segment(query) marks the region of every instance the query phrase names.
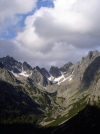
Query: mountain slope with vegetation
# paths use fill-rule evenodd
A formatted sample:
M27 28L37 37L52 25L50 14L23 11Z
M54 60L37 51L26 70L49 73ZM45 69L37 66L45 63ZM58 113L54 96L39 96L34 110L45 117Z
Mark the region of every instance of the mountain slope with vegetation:
M35 133L37 134L41 132L48 134L62 133L71 133L76 134L81 133L85 134L90 132L90 129L93 130L92 132L96 131L97 134L100 132L98 127L99 122L100 114L99 116L100 100L100 52L96 51L90 51L87 56L82 58L83 59L75 64L73 64L70 62L59 69L59 68L55 67L51 67L50 71L50 75L45 68L40 68L38 67L32 68L28 63L24 62L23 64L7 56L6 58L0 58L0 116L0 131L5 134L5 126L9 131L13 130L15 134L17 133L21 133L31 134ZM21 71L14 71L16 66L15 63L18 65L16 69ZM18 132L16 129L18 126ZM85 130L88 128L88 131Z

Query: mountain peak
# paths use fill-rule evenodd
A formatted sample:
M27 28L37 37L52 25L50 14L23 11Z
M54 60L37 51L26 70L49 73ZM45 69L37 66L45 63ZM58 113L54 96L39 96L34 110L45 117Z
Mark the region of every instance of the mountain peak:
M32 68L27 62L23 62L23 70L26 71L30 72L32 69Z
M51 75L57 78L57 77L61 76L61 73L59 69L57 69L59 68L55 66L51 66L50 71L49 71Z
M4 56L5 59L16 60L14 58L8 55L5 57Z
M47 78L51 77L50 76L50 75L46 69L45 68L41 68L41 73Z
M36 68L37 70L41 70L40 69L37 65Z
M62 68L61 66L60 71L65 72L67 72L69 69L73 64L72 62L70 62L66 63Z
M17 61L12 57L11 58L8 54L6 57L0 58L0 63L1 61L4 66L4 68L5 68L10 71L12 71L16 73L20 73L22 68L22 63L21 63Z
M6 58L10 58L9 54L8 56L7 54Z
M100 55L100 52L99 52L96 50L92 51L89 51L88 55L86 56L89 57L90 60L92 57L96 57Z

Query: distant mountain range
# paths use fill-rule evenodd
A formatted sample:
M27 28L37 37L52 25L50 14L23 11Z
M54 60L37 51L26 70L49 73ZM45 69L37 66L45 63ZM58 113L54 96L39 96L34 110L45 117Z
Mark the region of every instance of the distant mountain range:
M45 68L41 68L37 66L32 68L26 61L22 63L16 60L12 57L8 56L0 58L0 123L2 127L0 127L0 134L7 133L3 128L8 127L7 131L8 130L11 134L11 129L13 129L13 134L21 133L31 134L35 133L38 134L42 130L43 134L47 133L47 134L51 133L52 134L58 133L79 134L86 134L90 132L93 128L92 134L100 134L99 127L99 121L96 119L100 118L100 114L98 114L100 106L100 52L96 51L90 51L86 57L82 57L81 61L80 61L75 64L68 62L63 66L59 68L54 66L51 66L49 73ZM78 125L75 131L73 122ZM86 119L82 125L83 117ZM24 123L23 127L18 126L18 124L23 125ZM93 117L93 113L95 114L96 118ZM90 120L86 117L92 118ZM31 124L28 126L25 124ZM86 129L88 129L87 133L86 133ZM15 129L18 127L18 130ZM28 127L26 130L26 126ZM46 127L46 129L43 128ZM89 123L89 128L88 126Z
M70 62L66 64L62 67L60 68L53 66L52 65L49 72L44 68L40 68L37 66L33 68L26 62L21 63L21 62L16 61L13 57L7 56L6 57L0 58L0 62L3 64L4 68L8 70L10 72L16 77L18 77L22 76L31 78L35 83L38 83L42 85L43 86L51 85L51 84L55 82L53 81L59 82L55 80L57 79L56 78L60 77L64 74L62 73L67 73L65 72L69 71L69 66L70 68L73 64Z

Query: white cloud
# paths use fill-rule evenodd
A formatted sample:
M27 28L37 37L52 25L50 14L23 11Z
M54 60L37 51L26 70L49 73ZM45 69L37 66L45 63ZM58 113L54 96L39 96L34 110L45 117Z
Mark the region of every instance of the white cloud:
M21 19L21 17L19 18L20 17L15 15L22 14L26 14L32 11L36 6L36 4L37 0L28 0L30 1L26 0L0 0L0 30L1 28L0 34L2 34L7 27L8 29L8 27L13 25L17 25L17 24Z
M29 12L33 10L33 9L36 5L36 1L38 0L28 0L30 1L26 0L9 0L11 1L7 0L1 0L0 3L0 22L4 21L5 19L13 17L15 14L24 14Z
M68 61L76 62L76 61L81 59L82 52L84 56L85 54L86 56L86 52L84 50L80 51L80 49L76 49L73 45L68 45L64 42L61 42L53 44L53 46L50 51L44 53L40 51L30 50L25 47L21 46L18 42L14 41L10 41L2 39L0 41L0 57L6 56L5 55L5 54L9 55L15 58L16 60L21 61L21 62L26 61L31 64L32 67L38 66L37 65L41 67L46 67L49 71L50 66L54 65L60 67L66 63Z
M97 34L100 34L99 23L100 17L96 14L99 12L99 8L98 6L100 3L98 0L83 0L85 1L79 0L71 0L73 1L67 0L55 0L54 3L55 6L54 9L48 8L42 8L35 13L34 15L30 16L27 17L25 22L26 26L24 31L22 33L18 33L17 40L22 43L31 47L37 47L38 49L44 46L45 48L47 45L59 41L64 41L71 44L75 45L79 47L80 46L81 48L81 41L80 39L84 40L84 46L86 42L87 44L91 43L90 45L92 44L90 38L94 37L95 35L95 39L93 40L98 40ZM82 42L82 46L83 48L83 44Z
M15 56L19 59L22 57L21 59L31 60L30 61L31 64L33 62L34 65L47 66L54 64L59 66L64 63L68 61L72 61L75 62L79 60L81 56L87 55L86 54L88 50L92 50L98 48L100 45L100 34L99 21L100 23L99 9L100 1L96 0L83 0L85 1L79 0L54 0L54 8L49 8L43 7L38 10L32 15L28 16L25 21L25 26L23 30L23 31L18 33L16 38L15 39L18 44L17 46L19 49L18 53L20 54ZM23 11L20 8L20 13L25 12L27 12L29 8L28 8Z

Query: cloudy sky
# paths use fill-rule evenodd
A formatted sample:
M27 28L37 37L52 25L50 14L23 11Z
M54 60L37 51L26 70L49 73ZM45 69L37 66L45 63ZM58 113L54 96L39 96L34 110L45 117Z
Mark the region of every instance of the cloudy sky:
M48 69L52 65L60 67L66 63L70 61L74 63L81 59L81 57L86 55L90 50L100 50L100 0L0 0L0 58L8 55L12 56L17 60L22 61L27 61L33 67L37 65L41 67L45 67Z

